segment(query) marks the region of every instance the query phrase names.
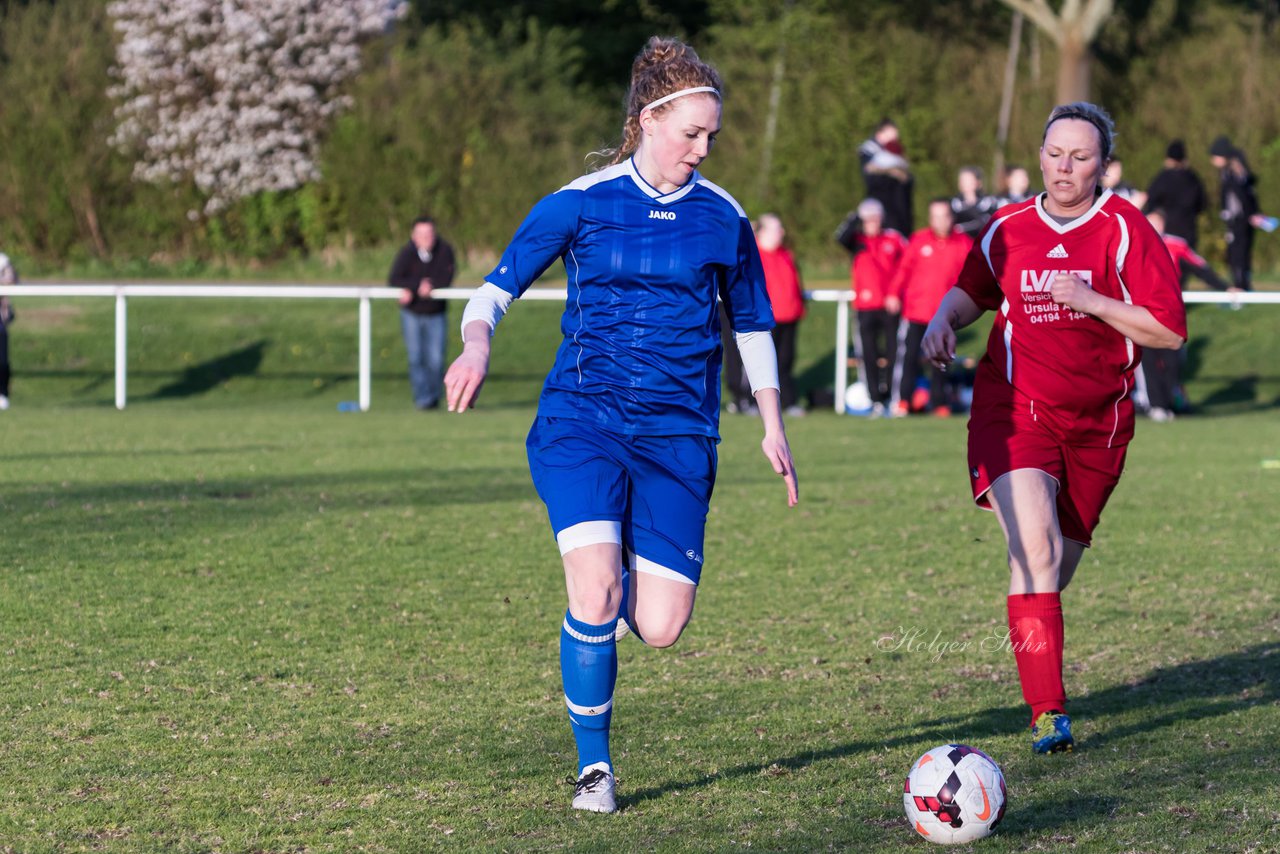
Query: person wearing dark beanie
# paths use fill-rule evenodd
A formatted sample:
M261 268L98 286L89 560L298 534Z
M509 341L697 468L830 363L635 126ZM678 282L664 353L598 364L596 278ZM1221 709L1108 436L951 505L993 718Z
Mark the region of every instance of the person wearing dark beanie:
M1209 152L1212 157L1220 157L1227 158L1237 151L1232 144L1230 138L1224 135L1220 135L1211 143Z
M1242 151L1234 146L1227 136L1219 136L1210 146L1211 161L1220 174L1220 214L1227 228L1227 260L1234 286L1251 291L1252 248L1255 228L1253 222L1260 212L1255 188L1256 178L1252 173Z
M1166 232L1184 240L1194 249L1198 241L1197 217L1208 207L1206 191L1200 178L1187 162L1186 144L1180 138L1169 142L1163 168L1153 179L1148 188L1144 212L1149 213L1154 210L1161 210L1165 213Z

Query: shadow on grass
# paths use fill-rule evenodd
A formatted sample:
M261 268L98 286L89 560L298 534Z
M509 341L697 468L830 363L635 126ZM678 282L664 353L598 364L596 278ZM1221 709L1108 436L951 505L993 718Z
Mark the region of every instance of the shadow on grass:
M121 450L117 449L101 450L64 450L49 452L9 453L4 456L8 462L26 462L44 460L89 459L110 459L148 457L189 457L211 455L234 455L281 450L284 445L258 444L230 447L212 447L183 449L165 448Z
M1113 729L1100 727L1096 733L1078 744L1083 749L1096 749L1137 734L1147 733L1173 725L1215 717L1263 705L1273 705L1280 701L1280 641L1255 645L1220 657L1158 668L1141 679L1091 694L1072 703L1073 712L1079 716L1104 722L1108 715L1138 707L1170 710L1131 724Z
M1280 641L1254 645L1226 655L1154 669L1142 678L1108 688L1071 701L1070 712L1079 719L1097 723L1097 731L1077 744L1077 748L1102 755L1101 748L1117 745L1134 735L1157 734L1166 728L1209 719L1280 702ZM730 768L641 790L621 798L622 807L631 807L668 795L705 788L720 781L802 769L821 762L888 748L953 742L961 731L966 741L977 742L988 736L1005 735L1026 725L1026 710L1021 706L991 707L970 715L945 716L922 721L899 736L883 740L856 741ZM1094 822L1116 811L1124 797L1101 793L1073 800L1068 809L1052 801L1022 805L1011 817L1004 832L1031 834L1049 832L1069 824ZM1124 787L1152 791L1195 773L1202 757L1194 751L1186 754L1184 767L1163 764L1151 771L1158 776L1150 780L1127 779ZM1137 708L1149 708L1153 714L1133 723L1109 729L1107 717ZM1258 733L1260 743L1236 745L1243 768L1257 751L1270 749L1264 734Z
M231 378L253 376L260 369L269 340L263 339L185 369L181 377L148 395L149 399L183 398L207 393Z
M150 531L159 526L172 530L175 525L235 527L250 521L324 508L326 512L355 513L382 508L409 506L418 508L531 500L537 497L524 468L449 468L441 466L317 473L290 477L250 476L173 482L153 480L60 486L44 483L10 484L4 502L8 512L28 514L27 530L34 535L42 528L61 528L68 524L68 516L112 510L111 531L122 536Z
M168 381L166 385L150 394L130 396L130 404L179 401L211 391L232 378L251 378L255 381L299 381L299 391L286 393L301 403L327 393L340 384L358 382L359 376L355 370L303 370L261 369L261 363L268 341L263 341L184 370L180 375L175 370L130 369L127 375L131 384L139 380ZM70 392L70 400L56 404L69 407L106 408L115 406L113 396L93 397L104 389L110 392L115 376L111 370L81 368L69 369L31 368L20 371L23 380L84 380ZM480 406L487 409L527 408L536 405L546 373L512 372L495 371L489 375ZM370 372L370 379L376 384L401 382L408 386L407 370L384 369ZM269 391L254 392L252 385L245 384L242 400L250 400ZM384 407L386 398L379 394L375 403L378 410ZM250 351L253 347L262 348L257 354ZM258 364L250 364L256 355Z
M1210 415L1220 415L1268 410L1280 406L1280 399L1269 401L1259 399L1258 388L1260 381L1268 380L1255 374L1237 377L1201 377L1198 381L1202 383L1214 381L1219 381L1223 384L1201 399L1194 403L1194 412Z
M1147 733L1176 724L1206 719L1262 705L1280 703L1280 641L1255 645L1226 655L1154 669L1144 677L1069 700L1069 711L1075 718L1097 722L1098 732L1076 743L1079 749L1096 749L1139 733ZM921 722L924 727L950 726L953 734L957 728L976 733L1006 731L1011 720L1021 727L1026 724L1024 707L1017 706L988 709L970 716L943 717ZM1114 729L1106 727L1106 717L1141 707L1157 709L1168 707L1171 711ZM1263 685L1263 690L1246 698L1241 694Z

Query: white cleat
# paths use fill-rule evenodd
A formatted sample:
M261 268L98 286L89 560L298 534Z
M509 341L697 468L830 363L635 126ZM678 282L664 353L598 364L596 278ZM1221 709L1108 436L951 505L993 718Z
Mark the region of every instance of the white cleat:
M608 764L599 762L586 767L576 783L572 805L574 809L603 813L614 813L617 809L615 794L615 779Z
M0 395L0 411L7 410L10 408L10 402L8 397L4 395Z

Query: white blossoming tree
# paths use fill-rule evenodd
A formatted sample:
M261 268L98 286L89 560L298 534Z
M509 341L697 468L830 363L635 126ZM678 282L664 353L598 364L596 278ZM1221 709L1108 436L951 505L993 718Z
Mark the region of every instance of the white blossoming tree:
M108 7L118 33L116 83L110 93L119 100L113 144L137 155L134 178L153 183L192 181L207 198L205 213L217 213L236 200L262 191L294 189L319 177L314 155L322 129L347 104L340 87L360 70L361 43L386 31L408 8L404 0L115 0Z

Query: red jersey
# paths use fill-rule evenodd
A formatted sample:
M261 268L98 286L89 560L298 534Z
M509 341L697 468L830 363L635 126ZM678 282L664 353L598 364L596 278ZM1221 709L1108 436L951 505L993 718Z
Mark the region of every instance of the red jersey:
M930 229L923 229L913 234L891 285L891 291L902 300L902 317L909 322L927 324L932 318L944 296L956 282L973 242L971 238L957 231L940 238Z
M1194 267L1207 267L1207 262L1193 250L1185 239L1165 232L1161 237L1163 243L1169 251L1176 269L1181 263L1185 262Z
M1049 290L1056 274L1073 273L1100 294L1146 308L1159 323L1185 339L1186 323L1178 277L1162 240L1136 207L1105 190L1086 214L1062 226L1044 210L1040 197L1002 209L982 231L956 284L983 309L998 310L975 384L975 408L1014 401L1047 422L1065 440L1085 446L1117 446L1128 442L1133 432L1133 410L1129 395L1141 350L1129 339L1099 319L1053 302Z
M805 312L802 289L798 269L791 253L785 246L774 250L759 250L764 273L767 292L773 309L775 323L792 323L801 319Z
M901 261L907 245L906 239L896 230L886 229L874 236L860 235L856 239L859 250L853 259L851 267L851 287L855 295L854 306L857 311L883 310L885 297L889 295L894 275Z

